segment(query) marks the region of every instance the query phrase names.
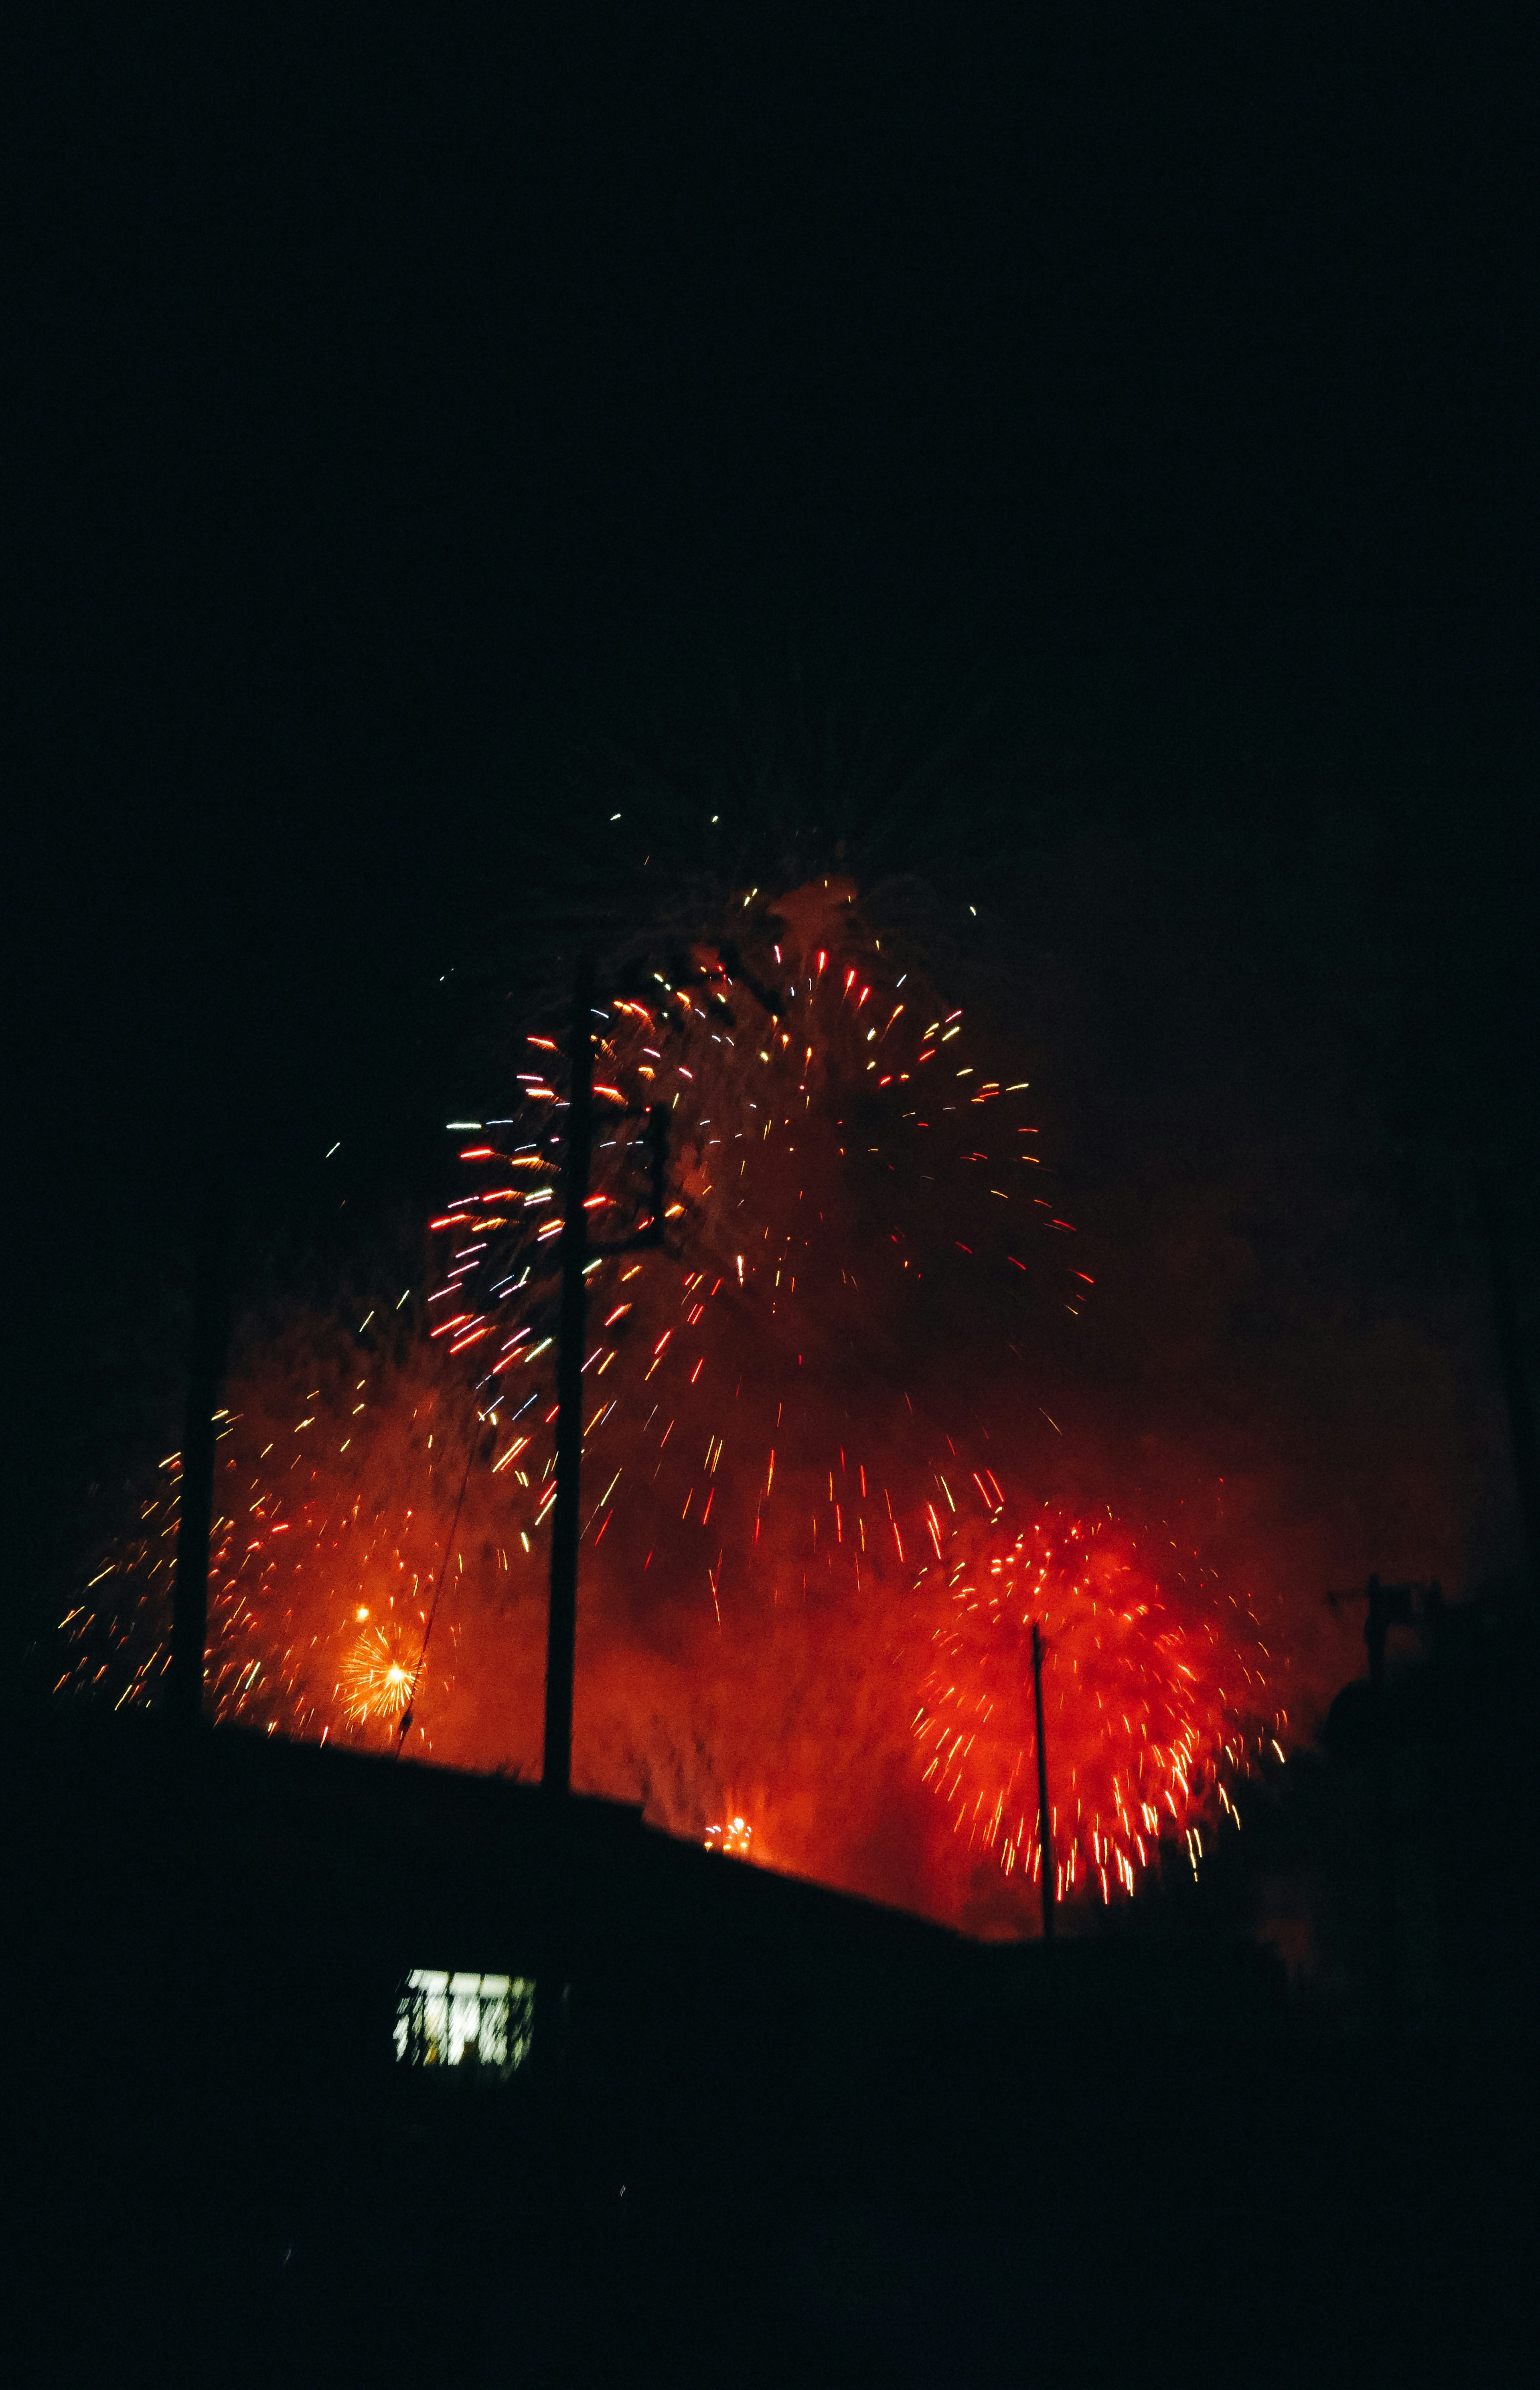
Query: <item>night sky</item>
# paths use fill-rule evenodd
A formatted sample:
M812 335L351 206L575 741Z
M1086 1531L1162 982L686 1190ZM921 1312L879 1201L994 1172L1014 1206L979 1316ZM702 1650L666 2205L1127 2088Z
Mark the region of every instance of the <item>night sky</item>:
M1187 1402L1271 1444L1294 1510L1353 1504L1343 1470L1433 1487L1383 1565L1476 1583L1513 1568L1517 1548L1471 1178L1495 1165L1521 1225L1533 1220L1534 512L1531 26L1518 11L1360 7L607 8L569 5L453 20L374 10L267 11L241 32L172 9L118 26L66 4L33 12L10 50L5 606L11 1226L6 1666L27 1665L129 1475L178 1434L186 1235L211 1151L225 1155L246 1211L243 1304L299 1299L408 1248L478 1052L478 988L540 981L577 895L621 914L699 876L767 882L838 864L923 937L957 998L1033 1022L1069 1182L1123 1269L1120 1404Z

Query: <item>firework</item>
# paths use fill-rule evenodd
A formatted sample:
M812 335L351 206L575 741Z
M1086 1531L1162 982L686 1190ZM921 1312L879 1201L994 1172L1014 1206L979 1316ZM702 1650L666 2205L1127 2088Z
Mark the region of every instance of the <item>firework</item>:
M1020 1870L1040 1877L1031 1630L1036 1624L1046 1646L1046 1730L1051 1771L1051 1834L1058 1898L1092 1883L1104 1900L1132 1892L1162 1840L1177 1837L1195 1863L1204 1826L1248 1763L1248 1735L1260 1740L1259 1711L1272 1727L1259 1645L1222 1627L1203 1571L1185 1584L1157 1570L1110 1518L1081 1520L1042 1511L1011 1536L1003 1502L995 1524L954 1538L948 1548L947 1610L934 1629L932 1664L913 1722L926 1773L969 1846L995 1854L1006 1877Z
M339 1673L339 1696L350 1719L399 1719L410 1703L420 1648L420 1632L414 1637L407 1623L392 1621L384 1625L365 1625L344 1658Z
M703 1839L706 1848L728 1855L746 1857L753 1855L753 1829L742 1814L735 1811L728 1815L718 1824L708 1827Z
M1033 1837L1020 1646L1035 1615L1050 1641L1049 1734L1065 1890L1129 1882L1159 1837L1193 1833L1263 1697L1262 1664L1235 1606L1210 1579L1158 1580L1118 1530L1050 1516L1043 1499L1061 1461L1058 1357L1093 1294L1094 1274L1051 1169L1017 1038L979 1033L863 926L850 886L829 880L739 912L734 933L636 970L597 1016L574 1774L588 1788L635 1797L678 1832L955 1913L962 1870L982 1857L1025 1880ZM232 1392L216 1471L208 1688L213 1713L293 1734L393 1742L450 1764L536 1772L554 1458L554 1374L564 1073L558 1037L536 1023L509 1056L504 1102L455 1124L451 1194L432 1218L418 1336L393 1358L345 1341L323 1366L304 1342L260 1360ZM162 1677L176 1497L174 1458L140 1526L71 1621L73 1681L147 1702ZM662 1107L671 1129L664 1249L618 1251L651 1216L646 1116Z

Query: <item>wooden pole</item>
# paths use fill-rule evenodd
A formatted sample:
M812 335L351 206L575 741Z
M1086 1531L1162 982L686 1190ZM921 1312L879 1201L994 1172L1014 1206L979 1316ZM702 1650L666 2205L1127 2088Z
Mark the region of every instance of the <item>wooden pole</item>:
M1033 1622L1032 1649L1033 1677L1039 1813L1038 1819L1041 1881L1042 1928L1045 1943L1051 1946L1053 1941L1056 1884L1047 1777L1043 1689L1043 1640L1037 1621Z
M202 1721L208 1602L208 1586L216 1433L214 1415L226 1364L228 1334L228 1226L225 1190L212 1173L205 1190L199 1228L190 1351L182 1445L178 1530L174 1580L170 1708L178 1723L190 1728Z
M564 1152L560 1303L558 1344L558 1409L543 1772L543 1787L553 1795L566 1795L571 1787L576 1599L579 1543L584 1348L585 1330L586 1200L588 1196L592 1126L592 1005L595 973L591 957L580 959L575 976Z

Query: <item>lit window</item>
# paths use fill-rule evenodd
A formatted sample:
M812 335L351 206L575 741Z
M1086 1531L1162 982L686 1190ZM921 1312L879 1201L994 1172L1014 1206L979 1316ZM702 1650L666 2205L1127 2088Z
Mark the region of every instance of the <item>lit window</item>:
M407 1975L399 1996L394 2035L397 2061L406 2065L467 2067L488 2070L505 2079L528 2059L532 2044L535 1985L531 1979L416 1969Z

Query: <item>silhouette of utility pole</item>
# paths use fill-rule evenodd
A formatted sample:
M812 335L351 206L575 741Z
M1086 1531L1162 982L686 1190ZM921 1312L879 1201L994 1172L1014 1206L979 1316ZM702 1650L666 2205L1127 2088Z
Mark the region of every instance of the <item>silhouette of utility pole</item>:
M582 1457L587 1268L596 1258L663 1243L669 1110L660 1104L646 1111L652 1210L634 1236L600 1244L589 1240L586 1223L592 1153L595 962L585 954L575 970L562 1176L564 1213L559 1252L560 1284L557 1360L556 1497L553 1511L542 1790L549 1796L543 1892L539 1897L537 1978L534 2015L534 2061L537 2076L550 2088L559 2073L566 2033L571 1895L569 1835Z
M575 1634L583 1432L582 1420L587 1267L595 1258L662 1244L669 1111L660 1104L646 1111L651 1177L651 1214L633 1237L601 1244L590 1242L586 1224L592 1150L594 961L584 955L575 971L562 1177L564 1212L559 1260L561 1276L557 1355L558 1409L542 1786L554 1796L566 1795L571 1786Z
M1399 1927L1391 1780L1389 1724L1385 1683L1385 1659L1389 1627L1392 1620L1410 1617L1410 1587L1385 1587L1376 1574L1368 1579L1365 1635L1373 1700L1373 1759L1380 2021L1388 2036L1393 2037L1398 2027L1400 2000Z
M184 1727L196 1727L202 1719L213 1473L216 1433L214 1415L226 1364L229 1298L229 1240L226 1189L212 1171L205 1189L198 1234L189 1362L182 1446L173 1625L170 1711Z
M1046 1761L1043 1689L1043 1641L1038 1622L1033 1621L1032 1644L1034 1697L1039 1815L1038 1825L1040 1853L1042 1924L1045 1945L1053 1946L1056 1889Z
M1424 1619L1436 1625L1443 1614L1442 1588L1438 1583L1384 1585L1376 1574L1367 1580L1365 1633L1371 1691L1370 1754L1373 1780L1379 2008L1382 2028L1391 2039L1399 2033L1401 2018L1400 1920L1396 1886L1396 1822L1392 1801L1390 1714L1386 1682L1386 1652L1391 1625L1414 1623L1420 1604ZM1328 1593L1326 1600L1334 1609L1353 1596Z

